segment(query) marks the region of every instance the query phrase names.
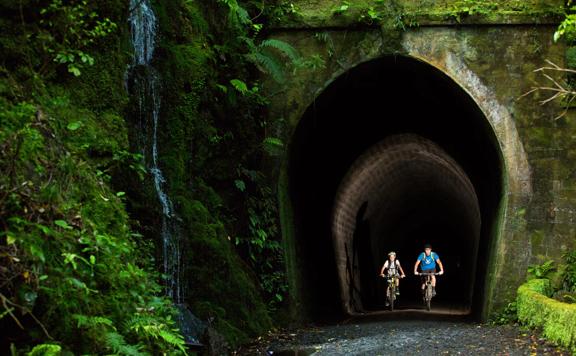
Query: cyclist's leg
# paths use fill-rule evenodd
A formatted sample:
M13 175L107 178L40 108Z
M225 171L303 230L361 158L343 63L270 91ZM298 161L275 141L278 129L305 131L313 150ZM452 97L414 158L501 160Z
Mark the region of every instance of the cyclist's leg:
M431 276L432 280L431 278L432 290L432 296L435 296L436 294L435 288L436 286L436 279L435 275L433 275ZM436 271L436 269L433 269L434 274Z

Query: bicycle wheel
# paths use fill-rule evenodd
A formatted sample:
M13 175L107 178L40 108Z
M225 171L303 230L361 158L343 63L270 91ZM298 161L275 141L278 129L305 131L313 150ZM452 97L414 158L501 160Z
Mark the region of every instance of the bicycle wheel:
M389 287L389 298L390 310L393 311L394 309L394 304L396 296L395 295L395 288L393 285L390 289Z
M430 311L431 309L432 290L432 288L429 284L426 288L425 298L425 302L427 311Z

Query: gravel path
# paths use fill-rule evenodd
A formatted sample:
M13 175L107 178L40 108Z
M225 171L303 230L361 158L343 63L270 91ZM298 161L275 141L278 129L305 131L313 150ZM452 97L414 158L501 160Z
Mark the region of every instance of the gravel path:
M555 348L539 337L528 331L524 331L514 326L493 326L455 321L411 320L396 320L392 321L378 321L346 323L328 326L313 326L288 332L279 333L260 340L236 353L238 355L389 355L557 355L571 355L566 351Z

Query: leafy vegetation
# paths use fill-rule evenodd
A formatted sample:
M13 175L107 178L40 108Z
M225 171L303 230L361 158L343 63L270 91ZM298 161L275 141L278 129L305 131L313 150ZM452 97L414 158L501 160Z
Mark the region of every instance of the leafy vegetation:
M548 277L552 272L556 271L556 267L554 266L554 262L553 260L549 260L540 265L532 265L528 267L528 274L534 278L548 278Z
M115 1L27 2L2 2L0 73L0 168L3 173L0 177L0 327L3 331L0 353L27 351L32 355L55 355L66 352L100 354L185 354L184 341L174 322L175 312L170 301L163 297L155 262L153 245L134 230L125 208L125 193L114 189L110 183L121 169L141 177L144 172L137 155L130 153L125 123L121 113L127 100L122 89L122 78L127 57L119 51L102 56L94 51L116 48L122 40L116 23L123 23L124 2ZM81 74L86 80L73 79Z
M68 131L67 126L58 128L56 120L31 103L11 104L4 99L0 115L4 129L0 135L1 145L0 167L5 174L0 179L2 189L0 210L2 266L0 273L1 296L3 308L0 321L4 330L13 330L4 334L6 341L17 343L25 336L35 341L54 340L78 353L107 353L131 350L132 354L152 353L161 350L182 350L183 341L174 324L170 301L155 296L161 292L149 247L132 232L120 197L108 187L94 165L69 149L66 142L60 142L56 137L64 137L58 131ZM155 332L153 327L163 329L162 333ZM85 341L78 345L77 340Z
M509 303L498 313L492 317L491 316L490 322L495 325L505 325L515 323L518 321L517 304L518 302L514 301Z

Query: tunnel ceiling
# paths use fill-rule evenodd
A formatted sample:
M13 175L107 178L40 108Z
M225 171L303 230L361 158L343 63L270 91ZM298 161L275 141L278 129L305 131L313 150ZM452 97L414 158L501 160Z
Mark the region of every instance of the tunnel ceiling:
M463 89L436 68L414 59L401 56L389 56L361 64L340 76L325 89L308 108L298 124L289 147L288 180L294 225L295 261L299 274L302 301L311 316L332 315L347 308L343 295L350 294L348 290L342 290L337 266L342 256L335 253L332 232L335 204L344 198L338 196L338 188L359 158L372 148L392 137L410 137L432 149L396 162L387 179L365 184L375 189L361 188L358 196L350 199L364 202L360 196L368 194L371 199L362 221L368 221L370 228L361 233L369 237L367 245L377 252L370 255L364 247L357 257L364 263L360 286L362 297L359 304L377 306L379 282L374 279L382 262L381 257L391 241L376 236L393 235L403 243L391 247L402 253L399 257L409 272L424 241L435 241L436 249L453 275L447 274L443 284L452 289L464 281L467 285L462 289L474 294L470 302L467 293L448 293L478 312L481 307L491 235L496 223L497 209L501 199L501 159L497 141L481 110ZM466 265L467 254L453 247L467 248L457 240L468 231L475 234L478 211L480 224L476 261L475 278L466 277L468 272L454 273ZM402 282L407 286L417 285L416 280Z

